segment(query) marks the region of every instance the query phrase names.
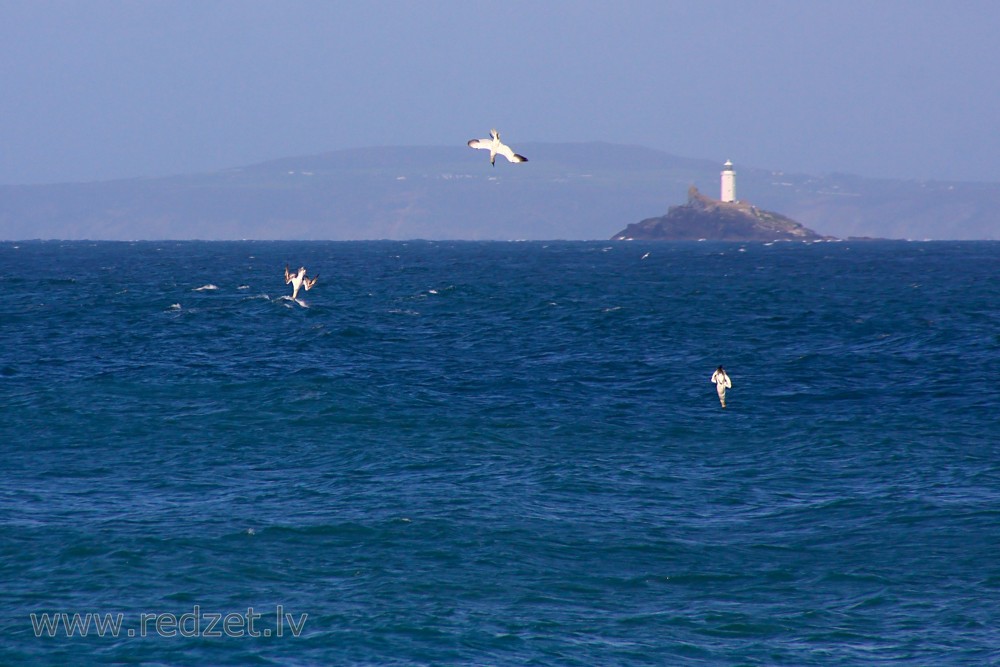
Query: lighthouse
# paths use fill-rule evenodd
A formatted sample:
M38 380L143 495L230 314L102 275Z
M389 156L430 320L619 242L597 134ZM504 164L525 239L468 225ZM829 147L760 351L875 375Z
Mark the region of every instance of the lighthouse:
M732 203L736 201L735 190L735 173L733 169L733 165L731 161L727 160L721 173L721 190L720 201Z

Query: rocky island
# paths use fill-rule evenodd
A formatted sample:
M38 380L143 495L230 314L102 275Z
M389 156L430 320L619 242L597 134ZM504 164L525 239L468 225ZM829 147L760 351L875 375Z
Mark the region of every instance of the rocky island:
M833 238L821 235L786 217L740 201L725 202L705 196L693 186L688 189L688 202L684 205L670 206L666 215L647 219L628 225L624 230L613 236L611 240L703 240L726 241L827 240Z

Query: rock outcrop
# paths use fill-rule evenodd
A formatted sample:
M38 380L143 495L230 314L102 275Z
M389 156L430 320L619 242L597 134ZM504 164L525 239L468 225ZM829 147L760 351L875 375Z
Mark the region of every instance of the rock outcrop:
M744 202L724 202L705 197L693 185L688 192L688 202L684 205L670 207L666 215L647 219L631 224L624 230L613 236L611 240L701 240L734 241L817 240L829 239L780 214L763 210Z

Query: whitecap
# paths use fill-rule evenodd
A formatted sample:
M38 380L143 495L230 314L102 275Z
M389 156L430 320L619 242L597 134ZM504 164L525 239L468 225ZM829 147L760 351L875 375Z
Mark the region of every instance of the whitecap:
M204 291L219 290L218 286L211 284L207 284L193 290L194 291Z
M281 302L286 308L294 308L294 303L304 308L309 308L308 303L300 299L294 299L289 295L284 295L272 300L276 302ZM261 298L270 298L266 295L261 295Z

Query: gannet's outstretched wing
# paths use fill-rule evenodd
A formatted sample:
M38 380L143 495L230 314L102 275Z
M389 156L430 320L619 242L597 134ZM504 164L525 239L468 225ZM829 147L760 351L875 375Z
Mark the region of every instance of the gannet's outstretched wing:
M507 145L500 143L496 150L497 154L502 155L508 159L508 161L516 163L519 162L524 162L529 161L524 156L517 154Z
M304 277L304 283L303 281L304 286L307 291L311 289L318 279L318 272L311 280L308 276Z
M285 278L286 284L289 284L292 280L292 275L289 271L289 267L286 263L285 272Z
M469 140L467 143L469 147L477 149L486 149L488 150L492 148L493 141L489 138L485 138L483 139L477 139Z

